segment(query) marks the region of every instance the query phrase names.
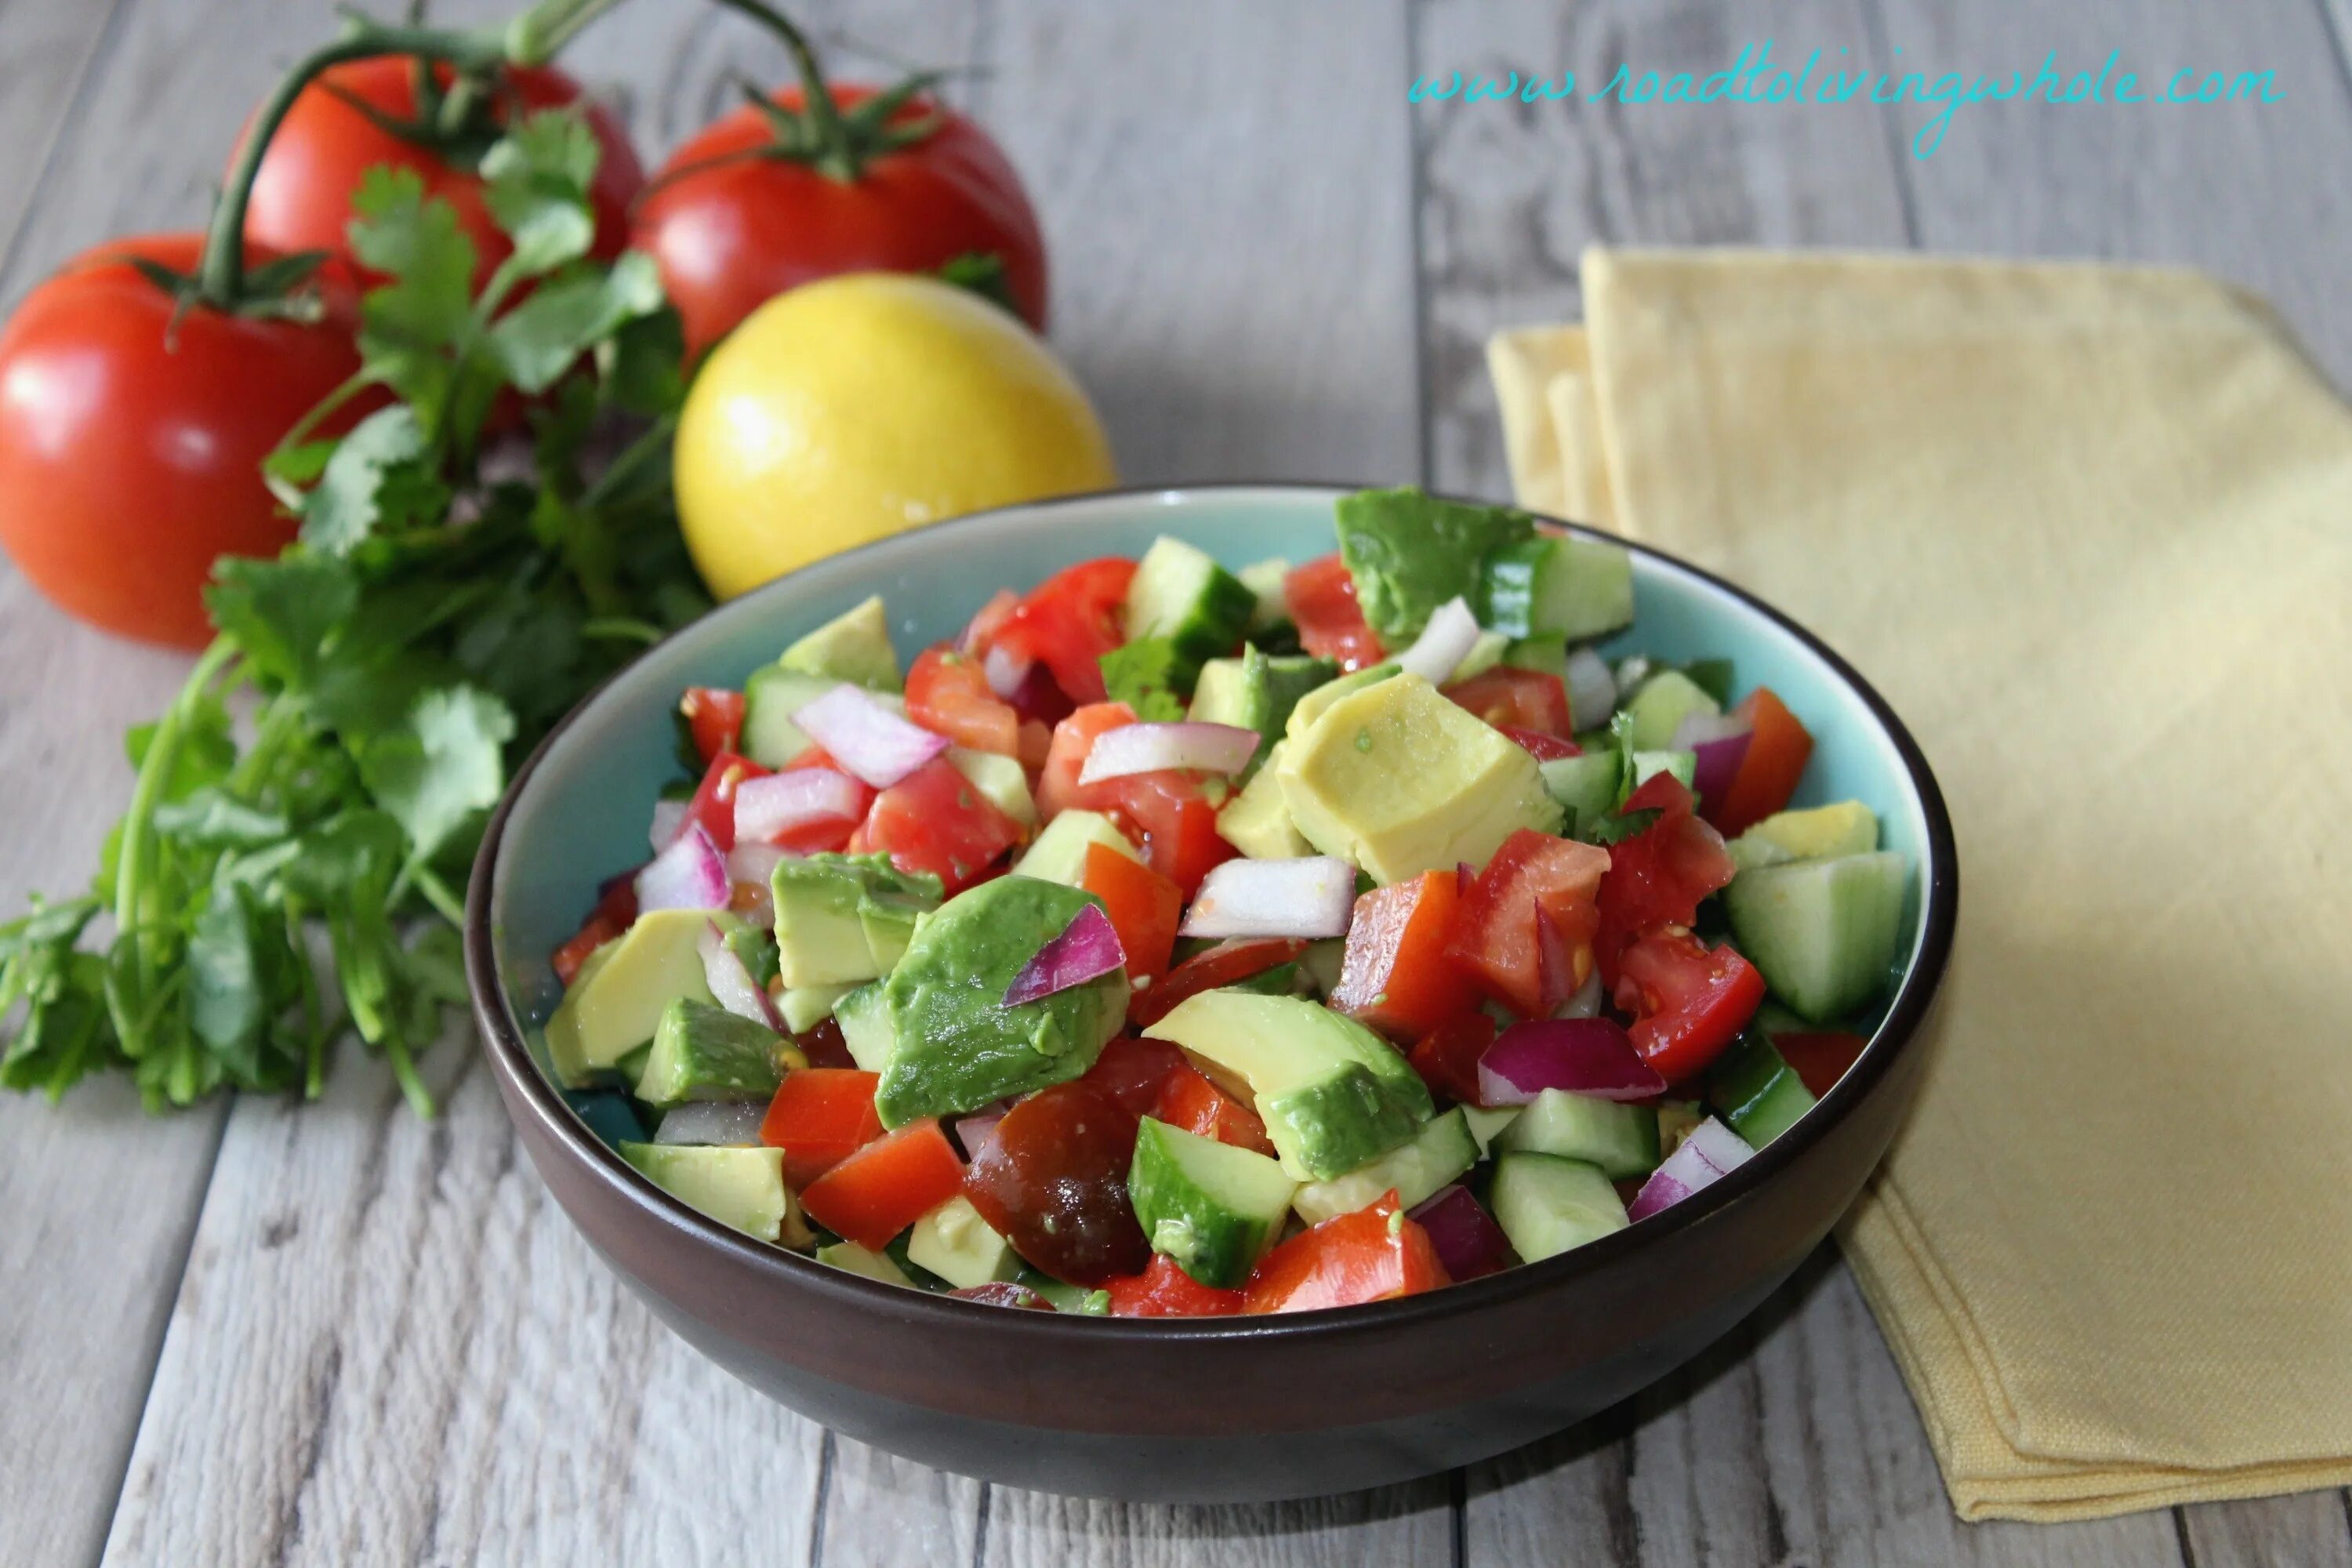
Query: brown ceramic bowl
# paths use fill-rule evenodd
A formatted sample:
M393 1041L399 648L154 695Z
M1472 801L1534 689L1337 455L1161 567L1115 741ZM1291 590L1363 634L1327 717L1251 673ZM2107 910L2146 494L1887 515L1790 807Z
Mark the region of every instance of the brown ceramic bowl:
M538 1063L531 1040L555 994L547 958L593 904L597 882L644 859L649 803L675 769L670 713L687 684L735 685L794 637L875 591L886 595L902 651L952 634L988 594L1095 553L1139 554L1158 532L1178 533L1234 565L1277 553L1297 561L1329 551L1331 489L1276 485L1087 496L975 516L830 558L722 607L654 649L572 712L522 768L489 826L469 887L466 959L486 1049L509 1114L546 1184L588 1240L676 1331L753 1386L841 1432L922 1462L1025 1488L1139 1500L1265 1500L1385 1484L1494 1456L1606 1407L1685 1362L1756 1307L1821 1240L1878 1162L1914 1094L1954 926L1958 878L1950 825L1926 760L1885 702L1822 643L1752 597L1660 553L1634 545L1640 620L1621 644L1667 658L1732 657L1742 686L1769 683L1816 731L1818 752L1801 801L1860 796L1916 868L1905 973L1866 1050L1822 1103L1732 1175L1663 1213L1554 1259L1404 1300L1297 1315L1199 1321L1112 1320L985 1307L852 1277L715 1224L649 1184L590 1131Z

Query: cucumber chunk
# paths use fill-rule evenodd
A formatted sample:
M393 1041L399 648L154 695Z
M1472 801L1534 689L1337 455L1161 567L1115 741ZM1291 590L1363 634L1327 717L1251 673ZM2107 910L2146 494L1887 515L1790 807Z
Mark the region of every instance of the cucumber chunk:
M1722 896L1737 947L1762 973L1772 994L1805 1019L1817 1025L1833 1022L1883 994L1895 975L1908 869L1900 853L1883 851L1758 868L1738 874Z
M1180 666L1171 678L1176 689L1189 691L1202 662L1229 651L1241 638L1260 602L1255 592L1195 546L1163 535L1144 553L1130 584L1124 608L1128 638L1161 637L1174 645Z
M1425 1123L1412 1141L1360 1167L1337 1177L1302 1185L1290 1202L1309 1224L1366 1208L1393 1188L1403 1208L1412 1208L1467 1171L1480 1157L1480 1148L1464 1110L1458 1107Z
M1479 623L1517 638L1544 637L1562 642L1598 637L1632 624L1634 615L1631 558L1622 546L1570 536L1543 535L1497 548L1486 559L1480 585Z
M1136 1216L1154 1251L1165 1254L1196 1281L1221 1289L1238 1288L1279 1232L1297 1187L1275 1160L1147 1118L1140 1120L1128 1187Z
M1666 751L1682 720L1694 713L1720 714L1721 705L1688 676L1676 669L1664 669L1646 679L1622 709L1633 717L1633 745L1637 752Z
M1643 1176L1654 1169L1660 1158L1657 1118L1652 1109L1547 1089L1496 1137L1496 1147L1506 1152L1523 1151L1573 1159L1591 1164L1612 1180Z
M845 682L836 678L786 668L779 664L755 670L746 682L744 721L738 744L742 755L766 767L780 768L793 760L812 743L792 721L792 714ZM880 705L903 717L904 698L897 691L875 690L868 693Z
M1544 761L1538 765L1548 793L1563 807L1570 832L1581 833L1585 826L1614 812L1618 802L1622 765L1616 751L1603 744L1599 750L1589 750L1580 756Z
M1765 1029L1752 1026L1711 1070L1707 1098L1737 1133L1752 1147L1760 1148L1785 1131L1816 1103L1815 1098L1779 1053Z
M1497 1222L1522 1259L1529 1264L1561 1253L1627 1226L1625 1208L1607 1177L1596 1167L1584 1162L1528 1151L1506 1152L1497 1160L1490 1202Z
M1285 583L1292 563L1284 558L1270 558L1244 567L1235 576L1255 595L1255 603L1245 629L1253 634L1291 622Z

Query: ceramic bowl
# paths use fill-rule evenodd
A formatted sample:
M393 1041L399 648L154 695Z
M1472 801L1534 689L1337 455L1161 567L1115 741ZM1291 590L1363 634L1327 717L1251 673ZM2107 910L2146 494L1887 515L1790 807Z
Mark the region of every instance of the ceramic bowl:
M1665 658L1730 657L1741 689L1769 683L1811 728L1818 743L1800 804L1859 796L1915 868L1903 979L1857 1064L1811 1113L1730 1176L1661 1214L1553 1259L1403 1300L1294 1315L1192 1321L1093 1318L978 1306L838 1272L708 1220L635 1173L576 1117L534 1054L534 1033L557 997L548 955L578 927L602 880L643 860L650 802L676 772L672 710L687 685L734 686L793 639L873 593L885 595L901 656L955 633L988 594L1096 554L1139 555L1160 532L1185 538L1233 566L1276 554L1301 561L1332 550L1332 488L1238 486L1091 495L975 515L832 557L722 606L651 650L571 713L519 773L489 826L469 888L466 955L481 1035L505 1104L541 1178L589 1242L675 1331L753 1386L840 1432L927 1464L1026 1488L1140 1500L1268 1500L1389 1483L1491 1457L1598 1412L1682 1363L1750 1312L1821 1240L1877 1163L1913 1095L1954 927L1958 889L1951 826L1928 766L1895 716L1852 668L1803 629L1734 587L1655 551L1633 547L1639 619L1620 645Z

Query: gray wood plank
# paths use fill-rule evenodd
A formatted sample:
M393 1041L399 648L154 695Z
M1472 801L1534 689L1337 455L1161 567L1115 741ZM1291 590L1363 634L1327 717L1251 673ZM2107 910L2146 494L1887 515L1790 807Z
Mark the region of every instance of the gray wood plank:
M115 0L86 5L57 5L37 0L12 0L0 7L0 143L12 149L12 155L0 169L0 255L17 231L17 223L48 162L50 153L69 122L74 101L116 10Z
M1287 1568L1291 1565L1433 1564L1453 1560L1454 1510L1446 1484L1437 1480L1288 1503L1227 1507L1126 1505L992 1488L984 1562L991 1568L1174 1568L1181 1564L1213 1564L1217 1568ZM1556 1542L1541 1556L1513 1561L1558 1561Z
M2197 1568L2262 1568L2267 1564L2288 1563L2306 1568L2352 1568L2352 1497L2341 1490L2312 1492L2279 1498L2196 1505L2176 1510L2184 1556Z

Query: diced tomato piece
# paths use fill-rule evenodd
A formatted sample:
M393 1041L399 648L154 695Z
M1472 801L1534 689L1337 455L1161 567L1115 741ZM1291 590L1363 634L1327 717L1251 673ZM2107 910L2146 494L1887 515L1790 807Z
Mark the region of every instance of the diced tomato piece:
M1073 565L1047 579L1024 598L995 630L993 642L1045 664L1069 700L1081 704L1101 702L1106 696L1097 659L1124 641L1119 617L1137 563L1123 558L1105 557Z
M849 1068L814 1067L786 1073L761 1123L761 1142L784 1150L784 1179L796 1189L804 1188L858 1149L882 1136L883 1130L874 1104L879 1075Z
M1039 719L1024 718L1021 722L1016 735L1017 755L1025 769L1034 776L1043 770L1050 755L1053 731L1052 726Z
M1709 817L1725 836L1737 836L1761 819L1787 807L1809 761L1813 743L1810 733L1769 688L1759 688L1733 710L1751 723L1753 732L1736 775Z
M1187 1064L1179 1063L1160 1086L1158 1099L1149 1114L1172 1127L1272 1157L1276 1153L1261 1119L1248 1107Z
M1659 814L1647 828L1609 847L1607 875L1601 879L1594 950L1605 984L1616 984L1618 959L1626 947L1643 933L1669 925L1686 927L1694 922L1700 901L1729 882L1737 868L1718 831L1695 816L1695 801L1688 789L1670 773L1661 772L1643 783L1622 808L1626 816L1654 809Z
M1475 1005L1478 996L1470 976L1450 954L1460 899L1456 871L1428 871L1412 879L1372 889L1358 898L1347 936L1341 977L1330 998L1331 1006L1396 1040L1410 1042Z
M1101 899L1128 958L1127 970L1130 981L1147 984L1166 974L1184 904L1182 891L1172 879L1101 843L1087 845L1080 887Z
M1643 1059L1671 1084L1687 1081L1712 1063L1740 1035L1765 997L1766 984L1759 973L1729 944L1710 949L1687 931L1662 931L1645 934L1623 953L1614 997L1620 1008L1636 1016L1629 1034Z
M621 935L625 928L614 925L600 910L593 913L574 935L551 954L551 963L561 983L567 987L572 984L580 968L597 948Z
M1307 944L1303 940L1281 938L1244 938L1226 941L1174 966L1163 981L1131 997L1129 1020L1136 1028L1147 1028L1192 994L1233 984L1296 959Z
M989 686L980 658L942 646L924 649L908 673L905 689L907 716L911 721L969 749L1007 755L1017 755L1020 717L1010 705L996 697Z
M1465 1105L1481 1104L1477 1064L1497 1036L1497 1023L1484 1011L1474 1011L1444 1022L1412 1047L1407 1060L1433 1092Z
M957 646L976 656L983 655L992 644L996 635L1019 605L1021 596L1010 588L1000 588L982 605L971 620Z
M1050 1086L1016 1102L978 1148L963 1190L980 1213L1030 1264L1064 1281L1093 1287L1143 1269L1151 1251L1135 1215L1126 1185L1137 1139L1137 1120L1103 1091L1081 1080Z
M1864 1036L1843 1031L1796 1031L1772 1034L1772 1043L1783 1059L1817 1100L1826 1095L1868 1045Z
M1565 739L1573 732L1569 699L1560 676L1498 665L1467 679L1443 689L1444 696L1496 728L1532 731Z
M1595 896L1611 864L1609 853L1596 847L1522 828L1507 839L1477 877L1463 903L1450 952L1487 993L1526 1017L1543 1017L1581 984L1592 967L1591 942L1598 921Z
M1173 1072L1183 1069L1186 1059L1180 1048L1167 1042L1121 1035L1107 1043L1092 1068L1076 1081L1086 1083L1117 1102L1130 1117L1152 1114L1166 1079Z
M1076 782L1094 742L1103 732L1138 721L1134 710L1125 703L1102 702L1079 708L1055 727L1036 793L1041 819L1049 822L1063 810L1074 807L1103 811L1116 801L1117 779L1083 786Z
M611 923L616 931L624 931L635 921L639 911L635 885L635 873L632 871L613 876L600 886L596 912Z
M1294 568L1285 578L1284 595L1303 647L1311 654L1337 661L1343 670L1352 671L1378 663L1385 657L1380 638L1364 619L1356 585L1340 555L1335 552Z
M688 687L680 700L679 712L687 721L693 744L706 765L720 753L735 751L745 714L747 700L742 692L724 689Z
M1107 1284L1110 1315L1131 1317L1200 1317L1231 1315L1242 1312L1244 1298L1241 1291L1217 1289L1195 1281L1165 1254L1155 1254L1142 1274L1115 1279Z
M802 1205L810 1218L834 1233L877 1251L921 1215L962 1190L964 1165L935 1117L911 1122L856 1150L813 1181L802 1194Z
M1239 854L1215 829L1224 786L1222 780L1212 783L1192 772L1171 770L1133 774L1093 785L1113 791L1112 815L1139 833L1149 865L1175 884L1186 900L1193 896L1211 869Z
M1021 840L1020 826L979 792L950 761L940 756L880 794L849 845L855 853L886 852L901 872L927 871L940 877L950 896L974 883L1000 856Z
M1245 1289L1244 1312L1255 1314L1347 1306L1408 1296L1451 1283L1424 1230L1403 1214L1393 1188L1370 1207L1325 1220L1275 1247L1260 1261Z
M772 771L728 751L714 755L689 805L684 821L700 825L721 853L731 850L735 842L734 801L735 788L745 779L767 776Z
M1581 748L1572 742L1537 731L1526 730L1506 725L1497 727L1501 732L1539 762L1571 758L1581 754Z

